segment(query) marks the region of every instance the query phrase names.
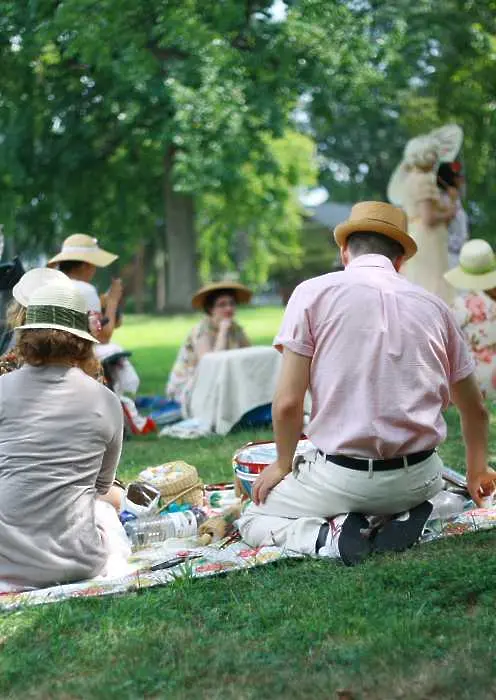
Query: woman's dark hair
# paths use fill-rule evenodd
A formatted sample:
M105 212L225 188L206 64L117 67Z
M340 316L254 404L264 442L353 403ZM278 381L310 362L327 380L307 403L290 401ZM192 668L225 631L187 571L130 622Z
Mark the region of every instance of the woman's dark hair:
M457 183L456 178L459 177L460 173L455 171L450 163L441 163L438 169L437 175L438 177L438 185L444 190L446 190L446 186L453 187L457 187Z
M214 306L219 298L223 296L230 296L236 303L236 296L234 292L230 289L226 288L227 289L218 289L209 293L205 298L203 308L206 313L210 315Z
M95 356L92 342L65 331L54 329L30 329L18 331L16 346L20 360L34 366L39 367L52 364L66 364L78 367L91 377L96 378L100 372L100 365Z
M62 261L58 264L58 269L65 274L69 275L73 271L79 269L84 263L83 261L68 260Z

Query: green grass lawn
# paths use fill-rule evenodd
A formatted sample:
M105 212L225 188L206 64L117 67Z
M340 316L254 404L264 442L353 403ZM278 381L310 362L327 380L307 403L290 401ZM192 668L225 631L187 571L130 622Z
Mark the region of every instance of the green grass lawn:
M379 557L353 569L318 560L292 561L208 580L180 580L168 587L118 598L73 601L9 614L0 618L0 698L114 698L120 700L146 698L194 698L252 700L275 698L381 700L482 700L496 698L496 665L492 645L496 633L494 583L496 579L495 536L492 532L421 546L402 555ZM271 435L267 430L255 435L243 431L226 437L188 441L150 438L126 442L119 475L129 479L147 466L179 457L196 465L205 481L227 479L231 476L230 458L234 449L247 440ZM160 392L178 346L193 322L193 316L170 318L128 317L116 340L132 350L146 391ZM281 318L281 309L243 310L241 320L256 343L269 343ZM448 412L449 438L442 451L445 462L455 468L463 469L463 453L458 419L453 411ZM348 696L339 695L339 689L350 691Z

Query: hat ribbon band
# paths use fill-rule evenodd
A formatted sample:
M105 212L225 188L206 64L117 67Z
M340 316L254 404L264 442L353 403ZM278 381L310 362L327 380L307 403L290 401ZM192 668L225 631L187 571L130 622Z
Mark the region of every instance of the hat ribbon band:
M392 222L381 219L379 219L372 217L368 216L363 218L366 220L375 222L388 225L398 229L398 231L402 232L402 229ZM348 224L354 224L353 220L349 220ZM364 219L359 219L362 220Z
M99 252L102 250L96 244L91 246L63 246L61 250L61 254L75 254L73 253L82 254L91 253L95 252Z
M473 275L482 275L496 270L496 259L491 264L481 268L472 267L465 265L460 264L460 267L465 273Z
M38 306L28 306L26 317L26 324L34 324L41 323L54 324L76 330L88 332L88 317L87 313L77 311L59 306L47 305L42 305Z

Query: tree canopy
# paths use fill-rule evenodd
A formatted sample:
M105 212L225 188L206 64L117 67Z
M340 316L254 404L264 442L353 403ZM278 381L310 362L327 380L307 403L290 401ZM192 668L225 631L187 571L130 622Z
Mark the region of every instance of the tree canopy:
M165 261L166 302L172 307L186 306L199 275L204 278L235 272L251 283L266 281L273 261L301 256L301 213L295 195L297 188L314 184L317 173L333 199L385 198L386 184L408 138L447 121L457 121L465 131L464 150L470 205L477 232L490 238L494 204L490 193L495 166L491 148L496 136L495 110L496 2L465 0L376 2L372 0L292 0L285 3L286 14L274 19L272 0L224 0L214 3L197 0L98 0L6 0L0 18L0 142L2 146L0 218L20 249L53 250L64 236L79 230L91 232L119 250L124 262L145 247L153 260Z

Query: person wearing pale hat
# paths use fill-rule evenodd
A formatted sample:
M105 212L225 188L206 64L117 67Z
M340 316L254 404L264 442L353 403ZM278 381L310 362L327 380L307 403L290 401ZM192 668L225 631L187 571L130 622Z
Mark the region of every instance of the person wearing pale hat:
M453 304L453 311L471 349L476 365L476 378L484 397L493 401L496 397L496 257L489 243L481 239L472 239L464 244L460 251L459 264L444 275L445 279L451 286L460 291Z
M17 330L17 345L22 364L20 369L0 377L0 591L46 586L89 578L105 571L111 555L125 560L129 549L115 509L102 499L111 489L121 450L123 425L121 406L115 395L93 379L97 364L93 351L95 340L89 331L87 304L74 285L58 281L41 286L29 296L25 321Z
M278 460L264 469L253 485L253 500L236 523L243 538L250 546L275 545L306 554L341 558L346 565L356 564L373 552L400 551L416 543L433 508L430 501L442 488L442 462L435 448L447 437L442 411L453 401L461 413L467 453L468 488L476 503L492 491L496 473L487 467L487 413L473 374L474 363L450 309L440 298L413 284L398 273L402 264L416 255L417 245L407 231L404 211L383 202L363 202L353 206L348 220L335 227L334 235L346 270L309 279L298 286L289 300L274 346L284 354L272 409ZM292 459L302 431L304 398L308 388L312 396L312 413L305 432L314 447L302 459ZM379 529L371 517L383 519Z
M448 256L449 238L448 226L456 215L458 194L446 189L447 196L443 198L437 179L437 171L440 163L453 161L461 148L464 132L455 124L450 124L424 135L412 139L406 144L402 161L393 173L388 185L388 198L394 205L402 207L406 212L408 220L408 231L417 243L418 252L415 258L404 265L402 272L409 280L438 295L449 304L452 299L452 289L445 283L444 274L449 268Z
M102 309L100 298L96 289L92 283L98 268L105 268L117 260L118 256L100 248L97 239L85 234L76 233L66 238L59 253L49 260L48 266L58 266L59 270L73 280L87 301L89 311L94 314L101 315ZM108 343L117 324L118 307L122 297L122 283L120 279L114 279L108 292L105 313L105 321L94 335L102 343Z
M120 279L114 279L108 292L105 296L105 316L103 317L101 300L96 288L92 283L98 268L104 268L116 261L118 256L99 247L97 239L85 234L76 233L64 240L61 251L49 261L49 265L56 266L73 281L85 298L94 325L92 332L100 343L96 351L97 356L104 366L106 377L113 389L121 398L124 410L133 433L146 433L155 431L155 424L138 413L133 401L127 394L134 396L138 391L140 379L136 370L128 358L131 354L118 345L110 342L113 333L119 322L118 308L122 297L123 287Z
M189 416L189 403L197 366L204 353L248 347L250 342L241 326L234 320L237 304L248 303L252 295L251 290L238 282L222 281L207 284L197 291L192 298L192 309L204 311L205 316L191 331L180 349L167 383L165 391L167 398L180 404L184 417Z
M0 375L17 369L19 365L14 341L14 329L25 322L26 310L30 296L38 289L50 283L57 282L70 284L68 278L60 271L47 268L35 268L26 272L15 285L12 289L13 300L9 305L7 309L7 325L8 331L11 337L6 352L0 358Z

